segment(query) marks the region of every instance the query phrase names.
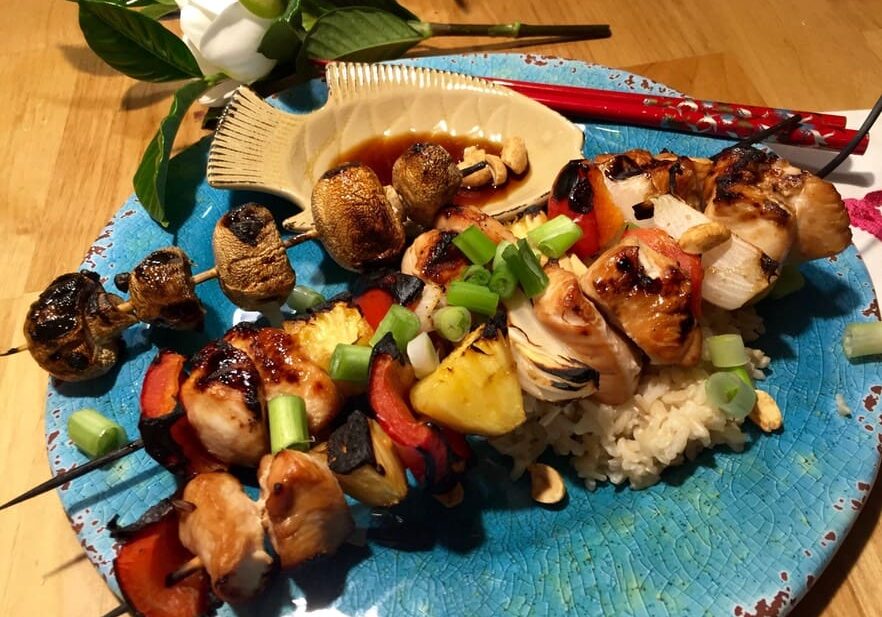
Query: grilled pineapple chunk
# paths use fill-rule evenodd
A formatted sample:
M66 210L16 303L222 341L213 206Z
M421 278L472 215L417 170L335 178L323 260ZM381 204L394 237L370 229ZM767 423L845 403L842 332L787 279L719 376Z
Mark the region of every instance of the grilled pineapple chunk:
M321 367L325 372L329 370L331 356L338 343L367 345L373 333L373 329L356 307L343 300L333 302L320 308L303 319L286 320L283 325L284 329L294 338L302 353L310 360Z
M522 391L519 385L516 366L506 338L504 322L494 318L467 336L454 351L449 354L435 371L414 385L410 393L410 401L416 411L448 427L464 433L487 436L498 436L509 432L525 421Z

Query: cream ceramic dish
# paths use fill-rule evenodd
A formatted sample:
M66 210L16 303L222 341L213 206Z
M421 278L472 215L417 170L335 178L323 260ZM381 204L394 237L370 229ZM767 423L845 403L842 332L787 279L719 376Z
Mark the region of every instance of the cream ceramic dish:
M304 211L285 222L287 228L301 230L312 227L309 205L312 186L341 153L377 135L395 136L411 132L435 132L501 142L507 136L523 137L530 157L530 174L512 190L500 192L498 200L490 199L483 210L503 220L544 199L559 169L569 160L582 157L583 132L559 114L511 90L471 76L411 66L347 63L332 63L327 66L328 102L320 109L305 115L293 115L272 107L246 86L237 90L221 119L209 153L207 180L215 188L257 190L279 195L292 201Z

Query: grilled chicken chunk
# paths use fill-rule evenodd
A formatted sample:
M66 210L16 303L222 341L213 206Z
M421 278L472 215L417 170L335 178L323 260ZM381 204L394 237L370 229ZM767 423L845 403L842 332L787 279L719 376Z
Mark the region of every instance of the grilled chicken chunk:
M435 228L444 232L452 232L459 233L474 225L496 243L506 240L510 242L516 242L514 235L501 223L494 218L471 206L449 206L440 210L434 221Z
M190 261L185 252L177 247L167 247L152 252L135 267L128 280L129 286L130 300L139 319L144 322L181 330L198 329L202 327L205 311L195 292Z
M224 341L208 343L194 358L192 372L181 387L180 400L186 411L187 417L205 448L221 461L230 464L256 467L262 457L268 450L268 434L265 421L265 396L259 373L255 365L246 353Z
M257 595L263 587L270 573L273 561L264 549L264 535L258 505L248 498L237 479L223 471L197 475L184 488L182 499L193 506L192 510L180 509L179 536L182 544L191 552L199 557L211 580L213 592L222 600L232 603L240 602Z
M534 302L534 308L537 318L551 333L568 346L575 356L599 372L599 383L595 398L602 403L619 404L631 397L636 390L641 364L639 357L628 343L617 331L610 327L593 303L583 294L576 275L561 268L558 264L550 262L544 269L549 279L548 287Z
M115 308L122 302L121 298L104 290L96 273L84 271L58 276L29 307L24 326L24 334L31 354L39 366L58 379L66 381L82 381L103 375L113 367L121 350L120 332L138 321L133 315L121 312Z
M678 267L677 262L657 252L633 236L626 236L619 243L600 255L579 280L582 290L594 301L604 314L644 351L654 364L677 364L688 366L696 364L701 357L702 335L691 309L692 285L688 275Z
M215 262L222 291L236 305L247 310L260 310L267 305L278 305L285 301L295 283L295 274L289 263L277 228L270 212L264 207L251 203L236 208L225 214L216 224L212 239Z
M273 546L281 561L282 568L291 568L317 556L334 553L354 529L354 523L337 480L325 463L305 453L292 450L282 450L276 454L265 456L261 462L258 474L264 523Z
M418 277L426 283L431 283L443 287L460 276L470 263L463 253L451 242L458 232L433 229L423 233L416 237L404 253L401 264L401 272Z
M260 376L267 401L281 395L295 395L304 399L310 434L321 433L337 415L342 407L343 400L335 384L324 370L301 353L293 338L284 330L272 328L260 328L253 324L243 322L229 330L224 337L225 341L248 355Z

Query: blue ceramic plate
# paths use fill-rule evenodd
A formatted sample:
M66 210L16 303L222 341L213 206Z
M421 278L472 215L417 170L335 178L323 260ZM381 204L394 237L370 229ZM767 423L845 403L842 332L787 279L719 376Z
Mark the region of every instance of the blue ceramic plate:
M723 450L707 451L693 463L669 470L660 484L639 492L607 485L589 493L573 473L568 473L569 502L561 510L543 509L532 502L527 481L509 482L507 461L480 447L481 462L465 482L465 504L449 511L417 494L400 508L403 537L421 540L395 549L372 542L361 548L347 545L333 558L304 567L294 575L277 577L271 588L250 606L221 609L222 615L289 615L333 606L327 614L422 615L534 614L739 615L788 610L806 591L844 538L873 482L882 450L882 419L873 408L882 388L877 364L849 364L839 344L845 323L867 317L873 294L868 275L853 247L837 258L804 265L807 287L785 300L760 306L769 332L759 344L773 359L767 387L784 409L785 429L768 436L748 428L751 440L742 455ZM134 197L124 204L90 250L83 265L110 280L115 273L130 270L149 250L175 243L190 253L197 271L213 264L209 238L215 221L233 205L252 200L270 204L281 218L291 207L265 196L214 190L205 181L207 138L175 158L169 173L169 195L191 214L175 235L150 222ZM66 416L80 407L96 407L136 435L140 382L157 348L168 346L189 353L230 326L234 309L213 280L198 287L209 312L202 335L152 331L140 324L126 332L127 352L117 371L87 384L51 384L48 395L46 425L49 458L54 473L85 462L66 435ZM105 525L115 514L127 523L174 490L174 478L141 452L61 489L61 500L88 555L116 591L112 569L115 547ZM482 55L421 59L416 64L482 75L664 94L671 90L625 72L571 61L527 55ZM587 124L586 156L638 147L707 157L724 145L719 140L611 125ZM334 293L343 289L348 279L313 242L289 251L300 282ZM314 82L281 95L273 102L288 111L305 112L324 104L325 85ZM855 413L847 418L837 414L835 395L842 394ZM355 509L361 525L372 524L369 511Z

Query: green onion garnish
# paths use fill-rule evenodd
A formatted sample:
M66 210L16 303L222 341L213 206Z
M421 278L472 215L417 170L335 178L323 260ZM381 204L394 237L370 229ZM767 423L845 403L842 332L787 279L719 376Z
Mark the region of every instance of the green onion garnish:
M505 262L517 279L525 293L529 297L536 296L544 290L548 283L548 278L525 239L521 239L516 246L512 245L506 248L503 253Z
M491 292L488 288L470 283L459 281L454 281L448 286L447 299L448 304L452 306L459 306L464 307L473 312L490 316L495 314L498 306L499 298L498 294Z
M268 404L271 448L273 454L287 448L305 451L309 450L309 435L307 415L304 401L300 396L287 395L276 397L270 400Z
M750 413L756 404L757 396L753 387L745 382L734 372L726 371L713 373L706 381L706 392L710 403L727 415L735 419L742 419Z
M460 280L478 285L485 286L489 284L491 277L491 272L482 266L476 265L472 265L467 268L460 277Z
M368 382L370 359L372 348L368 346L352 345L340 343L335 348L330 360L329 373L331 378L338 381L361 382Z
M805 280L797 265L787 264L782 267L778 278L769 294L769 297L776 300L787 296L801 289L805 284Z
M527 238L531 244L535 246L544 254L552 258L559 258L581 238L583 234L581 227L565 215L561 214L528 233Z
M479 265L484 265L493 258L496 250L496 246L494 242L475 225L472 225L465 230L454 237L452 241L455 246L461 250L472 263Z
M882 354L882 321L875 322L863 322L851 323L846 326L843 338L843 346L846 356L850 359L871 355Z
M128 442L128 438L122 426L105 417L96 410L86 408L74 412L68 419L68 433L70 438L78 448L90 458L96 458L120 447Z
M505 262L503 254L505 250L508 246L513 246L512 243L506 240L502 240L496 247L496 248L492 264L492 268L493 270L497 269L500 265L505 265Z
M432 317L433 324L437 332L445 339L454 342L460 341L471 330L471 315L468 309L460 306L447 306L436 311Z
M723 369L727 369L744 366L748 363L748 358L742 337L738 334L724 334L708 337L707 342L711 361L714 367Z
M420 333L420 322L418 316L407 308L397 304L393 304L388 311L378 326L370 342L372 346L377 344L387 333L391 332L399 350L405 352L407 343Z
M417 379L422 379L432 373L438 366L440 362L437 352L427 332L423 332L408 343L407 348L407 355L414 370L414 373Z
M747 371L746 366L737 367L726 369L728 373L729 372L735 375L740 379L746 384L752 387L754 386L754 382L752 377Z
M297 285L292 289L286 301L287 306L293 310L301 312L319 305L327 301L322 294L306 286L301 286Z
M507 299L511 297L517 286L517 279L509 267L504 262L494 269L488 284L488 288L493 292L497 294L503 299Z

